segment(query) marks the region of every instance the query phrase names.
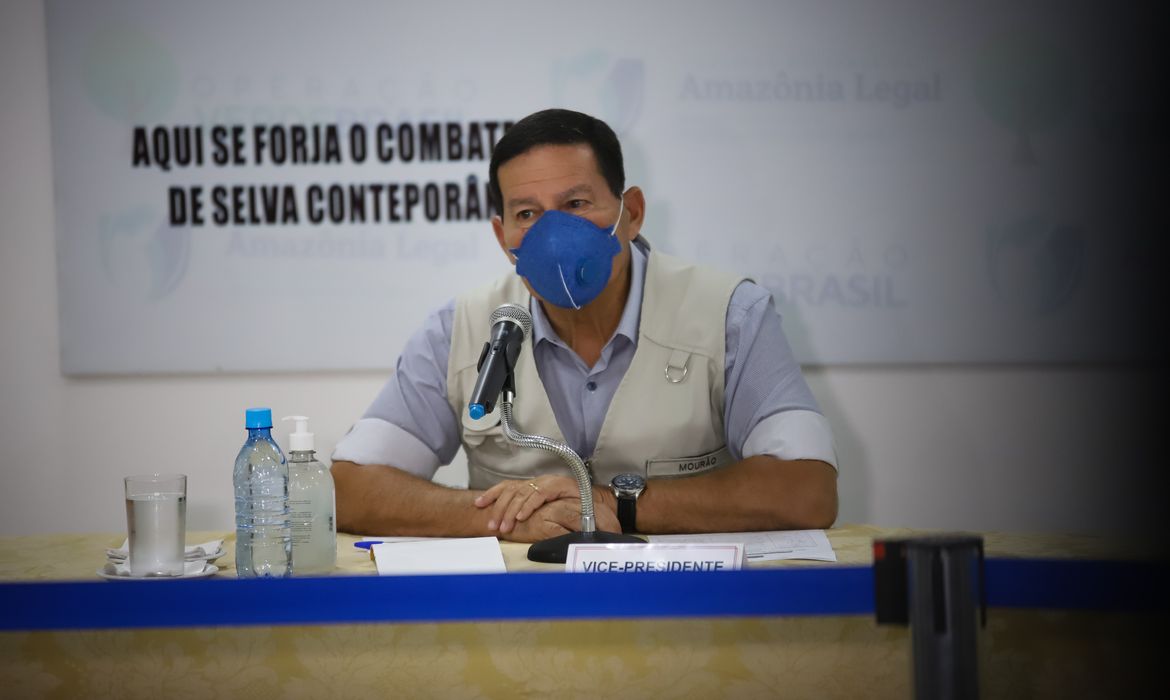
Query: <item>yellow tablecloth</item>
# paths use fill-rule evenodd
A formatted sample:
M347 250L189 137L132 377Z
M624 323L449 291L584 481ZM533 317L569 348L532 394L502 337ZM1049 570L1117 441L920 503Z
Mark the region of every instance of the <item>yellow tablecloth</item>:
M29 580L93 580L105 561L105 550L123 544L125 534L60 534L0 537L0 581ZM1152 550L1138 543L1090 536L982 533L987 557L1111 559L1139 559ZM838 559L837 565L872 565L872 540L879 537L897 537L926 534L923 530L878 527L865 525L843 525L826 531ZM360 537L339 533L336 575L377 574L366 552L352 546ZM530 562L526 557L528 545L501 541L501 548L508 571L562 571L563 565ZM219 576L234 577L234 532L188 532L187 541L193 543L224 538L225 555L216 562L221 569ZM833 564L799 560L751 563L750 567L801 566L827 566Z
M343 625L27 632L0 633L0 697L299 698L429 697L438 698L599 697L709 698L714 697L903 698L912 696L908 629L877 626L869 616L730 618ZM1144 650L1135 644L1133 616L1082 613L993 610L979 644L982 697L1118 697L1137 692L1147 680L1133 661ZM121 543L123 535L48 535L0 538L0 580L95 579L106 549ZM1115 558L1134 555L1103 539L989 534L985 538L988 556ZM869 564L871 538L913 532L848 525L828 532L841 564ZM340 536L338 573L375 574L372 562L352 547L353 536ZM509 571L561 568L525 560L526 545L502 544ZM234 576L233 543L229 536L221 575ZM218 533L189 533L191 543L213 538ZM808 562L777 562L770 566L826 566Z

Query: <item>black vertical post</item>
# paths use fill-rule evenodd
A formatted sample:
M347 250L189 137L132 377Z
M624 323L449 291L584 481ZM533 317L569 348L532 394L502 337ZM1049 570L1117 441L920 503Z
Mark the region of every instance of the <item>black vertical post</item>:
M921 700L973 700L979 697L978 681L977 644L979 620L985 621L982 538L974 536L938 536L874 542L878 623L910 624L915 696Z

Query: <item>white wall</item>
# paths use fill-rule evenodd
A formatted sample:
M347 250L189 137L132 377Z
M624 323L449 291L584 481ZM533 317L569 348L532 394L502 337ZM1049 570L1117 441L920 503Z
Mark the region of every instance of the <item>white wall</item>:
M326 454L373 397L386 377L384 373L261 374L70 379L60 373L44 18L40 2L25 0L0 4L0 474L0 535L46 532L118 531L124 528L120 476L144 471L175 471L189 474L189 528L224 529L231 527L231 465L242 437L242 412L247 405L270 405L278 416L298 411L312 415L321 451ZM1131 400L1145 380L1127 369L1075 367L887 367L809 368L808 379L835 427L841 461L841 522L987 530L1112 532L1141 521L1131 499L1141 485L1125 477L1127 446L1136 441L1140 409ZM458 479L459 466L446 470L446 479Z

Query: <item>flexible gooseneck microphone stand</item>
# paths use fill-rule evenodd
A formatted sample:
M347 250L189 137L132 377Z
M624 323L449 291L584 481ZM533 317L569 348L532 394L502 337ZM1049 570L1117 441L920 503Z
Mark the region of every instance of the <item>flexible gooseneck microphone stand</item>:
M502 393L501 410L502 424L505 437L517 446L541 449L561 457L571 469L578 485L581 507L581 530L534 543L529 549L528 558L533 561L552 563L565 563L569 545L575 543L643 543L642 539L629 535L599 531L596 527L591 477L582 459L571 447L559 441L542 436L524 434L518 431L513 424L512 405L515 396L514 379L510 371Z

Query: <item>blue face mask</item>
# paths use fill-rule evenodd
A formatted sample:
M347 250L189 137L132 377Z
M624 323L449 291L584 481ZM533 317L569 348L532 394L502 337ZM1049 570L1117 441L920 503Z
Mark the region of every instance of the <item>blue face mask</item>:
M623 198L617 221L611 228L601 228L584 218L556 210L546 211L527 232L519 247L510 250L517 257L516 272L527 280L533 289L542 299L562 308L580 309L598 297L605 288L611 275L613 260L622 249L615 233L625 207Z

